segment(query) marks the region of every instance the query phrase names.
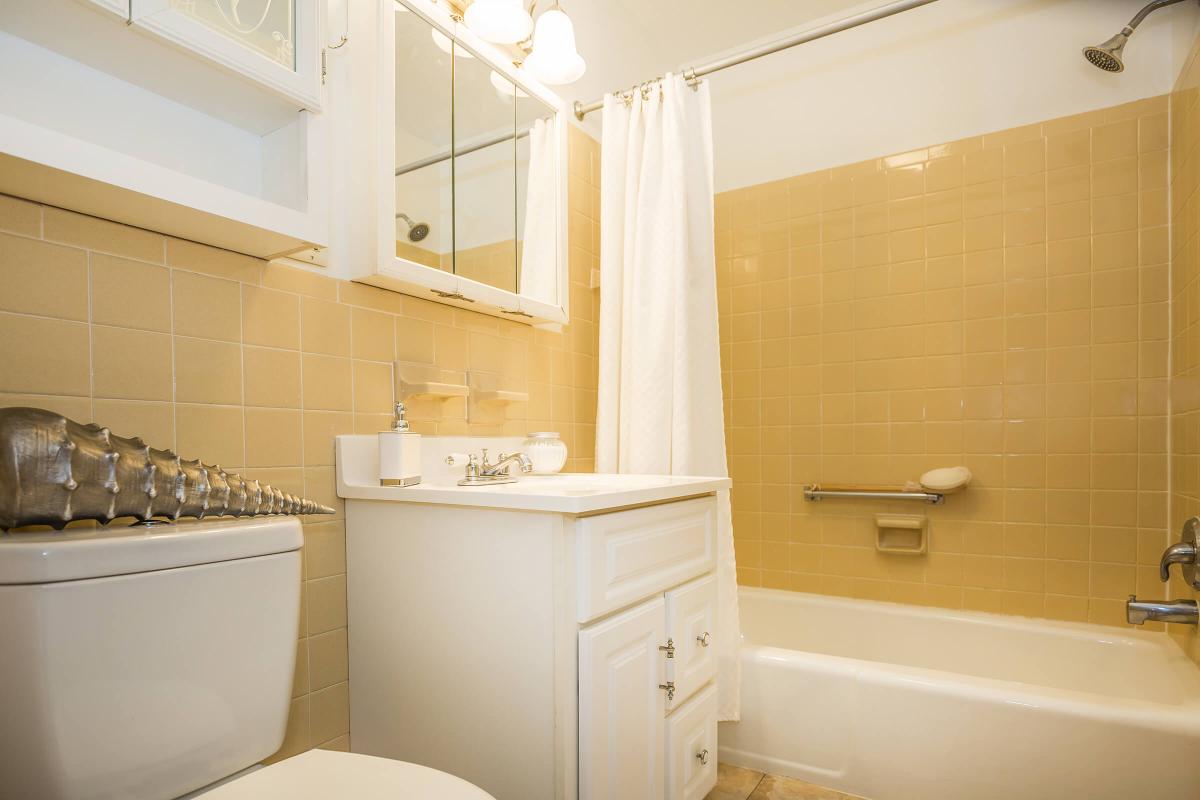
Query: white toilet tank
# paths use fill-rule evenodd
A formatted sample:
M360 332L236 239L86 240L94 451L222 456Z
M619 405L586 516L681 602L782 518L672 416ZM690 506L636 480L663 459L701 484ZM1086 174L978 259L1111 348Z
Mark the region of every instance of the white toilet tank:
M98 798L169 800L232 774L274 753L283 741L289 705L298 631L302 533L297 519L272 517L141 528L94 529L52 534L0 534L0 797L44 800Z

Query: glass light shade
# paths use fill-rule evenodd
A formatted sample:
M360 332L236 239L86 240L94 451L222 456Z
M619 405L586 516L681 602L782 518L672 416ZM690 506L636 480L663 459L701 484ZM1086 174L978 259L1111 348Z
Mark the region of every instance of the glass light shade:
M550 9L539 16L533 40L533 49L522 65L531 75L546 84L567 84L577 80L585 73L586 63L577 51L573 25L568 16L559 9Z
M455 47L452 40L443 33L435 28L430 31L432 39L439 49L458 58L471 59L475 58L469 51L462 47Z
M490 72L490 81L496 90L506 97L512 97L525 98L529 96L519 88L510 80L494 70Z
M501 44L512 44L526 39L534 25L532 19L524 7L522 0L475 0L465 11L464 19L469 28L486 41Z

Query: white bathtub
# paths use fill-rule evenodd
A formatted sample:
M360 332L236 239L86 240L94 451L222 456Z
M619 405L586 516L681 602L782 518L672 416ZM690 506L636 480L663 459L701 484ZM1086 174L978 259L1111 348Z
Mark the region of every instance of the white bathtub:
M743 634L742 722L720 724L720 757L723 762L799 778L877 800L1195 800L1200 797L1200 672L1166 635L1112 628L750 588L739 591Z

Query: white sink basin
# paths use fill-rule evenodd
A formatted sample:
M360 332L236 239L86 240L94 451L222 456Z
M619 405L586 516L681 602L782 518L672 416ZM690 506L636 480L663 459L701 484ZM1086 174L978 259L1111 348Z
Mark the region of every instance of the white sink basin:
M378 484L376 440L374 436L340 436L337 442L337 484L339 497L350 499L424 503L541 511L577 514L706 494L730 487L729 478L652 475L572 473L545 476L523 475L514 483L459 487L456 482L459 472L441 474L435 480L408 487L385 487Z
M610 492L628 491L672 485L673 476L645 475L578 473L564 473L553 475L519 475L516 483L463 487L453 484L428 484L426 488L450 489L469 492L481 490L488 491L502 491L512 494L572 494L583 495Z

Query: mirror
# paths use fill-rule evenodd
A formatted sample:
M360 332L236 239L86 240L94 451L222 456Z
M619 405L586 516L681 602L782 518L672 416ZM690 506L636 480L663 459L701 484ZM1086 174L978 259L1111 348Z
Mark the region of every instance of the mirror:
M452 270L453 232L452 162L449 156L452 145L452 114L453 42L403 5L397 4L395 8L396 40L395 73L396 88L395 121L395 255L412 262L448 271Z
M472 58L456 62L454 74L454 223L455 227L454 270L456 274L506 291L517 292L516 225L516 167L514 85L480 59Z
M476 42L469 48L399 2L395 7L395 254L399 259L439 270L551 306L566 307L559 286L563 264L559 202L563 202L558 161L565 155L556 105L519 86L482 56L487 46ZM515 298L498 305L505 314L522 307Z

